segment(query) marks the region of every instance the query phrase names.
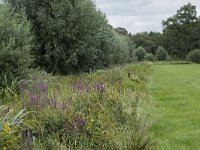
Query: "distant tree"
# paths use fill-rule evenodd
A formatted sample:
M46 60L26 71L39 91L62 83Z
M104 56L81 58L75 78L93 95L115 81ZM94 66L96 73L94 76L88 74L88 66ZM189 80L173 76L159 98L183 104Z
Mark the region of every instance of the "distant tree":
M155 54L155 50L159 47L158 46L156 42L158 42L157 39L159 38L156 38L156 34L153 34L153 32L150 34L146 32L142 32L144 33L138 33L134 35L132 35L132 38L131 38L133 42L136 46L136 47L140 47L141 46L145 48L148 53L152 53Z
M195 32L199 30L200 30L200 22L198 17L197 16L196 6L193 5L189 3L180 8L174 16L170 17L165 21L162 22L163 26L163 35L164 41L165 41L163 45L168 51L171 55L175 55L175 56L183 58L187 56L187 55L191 50L196 48L199 46L199 42L200 36L199 32Z
M124 35L128 35L128 32L125 28L119 27L115 29L116 31L117 32Z
M168 56L167 51L162 47L160 45L156 51L156 56L155 54L156 60L163 61L167 59L167 54Z
M145 59L145 60L150 61L154 61L154 59L155 59L153 54L150 53L146 54Z
M142 47L138 47L135 51L135 55L138 61L143 61L146 55L146 50Z
M198 49L191 51L188 55L188 59L193 62L198 63L200 63L200 49Z

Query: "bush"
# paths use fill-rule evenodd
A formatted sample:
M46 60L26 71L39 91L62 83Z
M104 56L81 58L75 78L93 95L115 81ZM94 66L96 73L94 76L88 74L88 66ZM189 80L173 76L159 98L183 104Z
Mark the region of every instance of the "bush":
M162 61L166 60L168 55L167 52L163 47L159 46L156 52L156 56L155 54L156 60L161 61Z
M200 63L200 49L198 49L191 51L188 55L188 60L189 60L196 63Z
M129 44L128 37L114 33L112 27L109 25L105 15L97 9L93 1L89 0L76 0L76 2L69 0L61 0L57 1L51 0L45 1L47 0L20 0L16 1L10 0L4 0L13 6L14 12L17 12L25 9L26 14L31 23L32 31L35 37L33 50L32 50L34 58L34 68L39 66L49 73L66 75L65 74L81 72L87 72L92 70L99 69L112 65L114 63L126 63L129 59ZM36 9L30 9L31 6Z
M154 59L155 59L153 54L149 53L145 56L145 59L148 61L154 61Z
M138 47L135 52L135 55L138 61L140 61L144 60L144 59L146 55L146 50L142 47Z
M27 75L28 71L28 68L31 63L30 48L30 43L31 39L30 32L30 27L29 23L24 19L26 18L20 19L19 18L17 14L13 16L11 13L12 11L5 5L0 5L0 35L0 85L0 89L11 84L15 79L19 80L23 78Z
M113 53L114 64L120 64L127 63L128 60L130 60L129 51L129 39L124 35L122 35L118 33L115 31L113 31L114 42L113 40L113 42L115 46L115 50L114 48Z

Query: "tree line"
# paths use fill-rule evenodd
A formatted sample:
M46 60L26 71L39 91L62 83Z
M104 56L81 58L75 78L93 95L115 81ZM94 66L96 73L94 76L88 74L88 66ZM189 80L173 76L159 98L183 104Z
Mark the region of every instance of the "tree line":
M89 0L60 0L56 1L52 0L7 0L6 3L10 5L13 13L22 15L20 16L25 16L30 23L30 31L32 34L32 43L31 54L33 57L32 67L39 67L46 70L48 72L55 74L57 73L64 74L86 71L107 67L113 64L120 64L132 61L131 55L130 54L132 50L132 45L129 40L129 37L118 33L109 25L106 16L101 11L97 9L93 1Z
M0 60L0 80L2 85L5 80L11 81L14 78L24 78L30 68L39 68L53 74L59 74L64 75L72 73L86 72L92 70L105 68L117 64L130 63L137 60L141 61L145 59L153 61L155 56L158 60L165 60L168 54L173 58L184 59L190 51L200 48L200 17L197 16L196 6L189 3L180 8L175 15L162 22L163 28L163 32L146 32L134 34L129 33L125 28L114 28L109 24L105 14L95 7L95 3L91 0L5 0L0 5Z
M188 54L195 49L200 49L200 18L197 14L196 6L193 5L189 3L180 8L175 15L172 16L162 22L163 29L162 33L158 32L148 32L150 33L145 32L132 35L132 41L136 44L136 48L137 47L143 46L149 53L155 54L156 52L155 50L160 46L161 46L166 49L168 53L172 58L173 59L183 59L187 58Z

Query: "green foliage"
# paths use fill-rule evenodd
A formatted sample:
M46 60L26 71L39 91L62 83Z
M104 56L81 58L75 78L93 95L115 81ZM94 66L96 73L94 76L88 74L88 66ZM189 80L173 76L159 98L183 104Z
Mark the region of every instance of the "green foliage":
M200 47L199 42L200 32L198 32L200 28L200 21L197 15L196 6L193 5L189 3L180 8L174 16L170 17L165 21L162 22L164 28L163 33L163 37L164 41L162 46L164 46L167 50L169 54L178 58L186 58L186 57L191 50L195 49Z
M149 53L145 56L145 60L150 61L154 61L155 59L154 55L150 53Z
M131 59L133 59L130 54L133 49L130 45L130 42L127 36L123 35L121 35L117 32L113 31L113 35L115 39L114 43L115 47L115 50L113 54L114 64L121 64L126 63Z
M143 61L147 53L145 49L142 47L140 47L135 50L135 55L138 61Z
M114 30L120 34L127 35L128 35L128 31L126 29L119 27Z
M156 60L161 61L165 61L167 59L167 55L168 55L166 50L162 47L158 47L158 49L156 51L156 56L155 54Z
M7 0L13 7L16 12L25 9L26 14L32 26L32 31L34 35L34 46L32 50L35 59L34 64L34 68L39 66L47 71L47 72L55 74L66 74L103 68L116 63L124 63L130 60L129 57L129 48L127 48L128 39L121 35L116 35L110 26L104 14L97 9L93 1L89 0L78 0L74 1L68 0L60 0L56 1L52 0L47 1L43 0L40 1L36 0L21 0L15 1L11 0Z
M158 46L163 44L163 37L161 33L157 32L152 32L146 33L148 32L141 32L143 33L138 33L134 35L131 36L131 39L133 43L134 43L136 47L140 47L141 46L149 53L151 53L155 55L156 51L155 51L158 47Z
M4 80L4 84L3 88L0 89L0 104L5 104L11 102L16 101L20 99L20 95L19 97L17 89L18 83L16 80L12 80L10 83L6 77L5 75Z
M25 110L22 110L15 115L13 115L13 109L11 109L8 107L4 106L0 106L0 142L0 149L13 149L20 150L21 140L21 136L20 138L21 132L19 128L20 127L24 124L24 117L29 113Z
M0 37L0 71L0 90L8 86L13 82L18 81L21 79L26 77L28 72L28 67L29 67L31 63L30 48L31 47L30 43L31 39L30 32L30 27L29 23L25 19L25 17L19 16L19 14L12 15L12 11L8 6L1 4L3 5L0 5Z
M127 149L139 149L143 146L143 149L152 149L152 139L149 134L149 128L150 126L147 117L148 112L144 113L142 111L148 100L148 90L146 84L148 81L151 70L151 64L139 64L137 65L127 65L123 67L118 67L107 70L101 70L77 76L57 77L55 81L56 82L56 86L47 80L47 82L41 81L40 78L35 78L24 83L23 94L23 105L29 110L34 111L36 115L32 118L29 118L29 123L36 122L32 129L35 136L34 148L39 149L70 149L74 150L91 149L114 149L118 150ZM129 79L128 75L131 71L131 76ZM49 79L45 76L42 76L46 79Z
M196 63L200 63L200 49L198 49L191 51L188 55L188 60L189 60Z

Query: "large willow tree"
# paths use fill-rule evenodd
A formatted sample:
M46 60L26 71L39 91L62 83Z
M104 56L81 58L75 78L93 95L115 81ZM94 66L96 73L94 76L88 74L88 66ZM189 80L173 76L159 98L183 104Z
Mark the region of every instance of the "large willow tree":
M64 74L82 71L87 71L93 69L102 68L114 63L114 57L118 50L121 48L115 44L117 39L113 33L112 29L108 24L106 17L101 12L97 10L95 4L90 0L7 0L13 7L15 12L21 11L25 11L28 19L31 23L34 36L34 47L32 53L35 59L34 62L34 67L40 67L52 73L57 73ZM124 63L128 60L123 60ZM121 62L122 60L118 61Z
M30 32L30 25L28 21L25 18L23 14L17 14L13 15L12 13L12 9L10 9L7 5L1 4L0 5L0 90L6 86L10 85L12 82L17 80L24 79L29 71L28 69L32 62L30 54L31 46L31 40L32 38ZM2 93L0 91L0 97Z

